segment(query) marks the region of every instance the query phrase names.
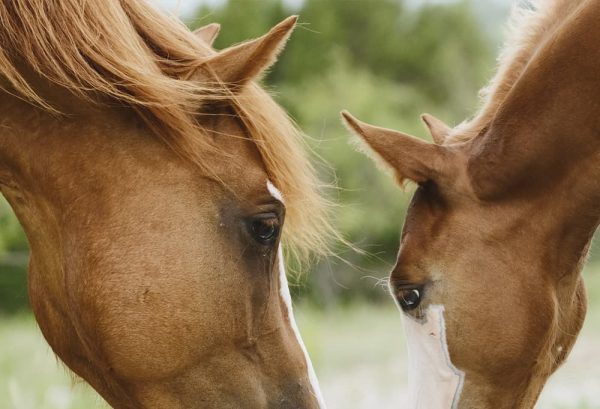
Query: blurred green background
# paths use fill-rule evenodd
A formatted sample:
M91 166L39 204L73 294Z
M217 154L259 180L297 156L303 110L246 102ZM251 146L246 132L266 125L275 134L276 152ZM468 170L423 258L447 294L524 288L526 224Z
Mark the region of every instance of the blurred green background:
M260 35L289 14L300 14L300 22L279 62L263 81L304 130L324 180L336 186L327 192L339 206L334 211L337 225L345 238L371 255L364 256L337 245L338 256L316 262L312 270L291 278L299 323L322 383L325 397L331 407L356 408L391 408L406 400L405 356L400 318L386 292L385 279L395 259L400 228L411 193L397 188L392 178L352 146L351 138L339 119L339 110L346 108L363 120L429 138L419 120L420 113L430 112L454 126L474 112L478 101L478 91L492 75L503 28L508 14L509 1L330 0L238 0L182 1L183 19L193 28L216 21L223 25L215 47L220 48ZM77 408L104 407L100 400L85 385L74 387L45 344L28 309L26 283L27 241L7 203L0 197L0 408ZM600 270L592 253L592 263L586 273L592 302L585 331L568 365L544 392L539 408L600 408L600 361L589 358L600 336ZM156 0L159 5L173 11L171 0Z

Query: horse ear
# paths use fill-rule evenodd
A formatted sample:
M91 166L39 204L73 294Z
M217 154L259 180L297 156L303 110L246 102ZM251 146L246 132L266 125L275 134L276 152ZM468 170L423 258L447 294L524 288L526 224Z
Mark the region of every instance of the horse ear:
M256 78L274 63L296 24L297 16L291 16L286 19L271 29L268 33L261 37L226 49L208 59L205 63L209 68L218 78L222 82L236 86L241 86L250 81Z
M199 28L193 31L194 34L208 45L212 46L220 31L220 24L216 23L212 23L205 26Z
M435 117L429 114L425 113L421 115L421 119L428 129L431 135L434 142L439 145L442 145L451 131L451 128L442 121Z
M420 184L430 180L436 180L449 172L448 165L448 153L444 147L426 142L412 136L396 131L373 126L360 121L346 111L342 111L342 116L351 131L358 135L389 165L394 169L398 180L401 184L406 178Z

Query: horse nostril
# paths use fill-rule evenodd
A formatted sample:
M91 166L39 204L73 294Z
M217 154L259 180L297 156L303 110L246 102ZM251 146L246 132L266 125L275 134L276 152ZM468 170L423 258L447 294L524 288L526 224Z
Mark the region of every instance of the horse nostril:
M423 287L416 287L408 288L400 288L396 290L395 295L399 305L404 311L408 311L412 310L416 308L420 305L422 299L423 291Z

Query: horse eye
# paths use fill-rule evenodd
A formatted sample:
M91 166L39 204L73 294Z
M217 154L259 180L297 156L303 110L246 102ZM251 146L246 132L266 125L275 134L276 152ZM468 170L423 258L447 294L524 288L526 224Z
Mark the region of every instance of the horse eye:
M261 244L266 245L271 245L278 239L280 230L279 219L275 213L268 213L254 216L250 222L250 232L254 239Z
M397 299L399 304L403 311L408 311L412 310L416 308L420 305L422 297L422 288L414 288L410 289L403 289L397 292Z

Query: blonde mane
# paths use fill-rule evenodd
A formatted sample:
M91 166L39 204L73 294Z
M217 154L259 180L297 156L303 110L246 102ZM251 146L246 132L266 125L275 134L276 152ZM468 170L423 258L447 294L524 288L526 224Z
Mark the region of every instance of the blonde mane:
M553 34L560 25L584 0L531 0L529 1L517 1L513 7L509 24L509 35L498 60L498 70L488 85L480 91L482 102L481 108L473 118L462 123L453 129L446 143L457 143L471 140L481 133L490 123L509 92L515 84L540 46Z
M246 125L262 156L267 173L286 199L287 214L284 240L301 255L325 251L326 235L332 231L326 217L326 202L318 192L319 182L303 148L301 135L287 115L262 88L252 83L238 95L232 96L221 84L200 82L191 75L213 52L179 21L155 10L143 0L1 0L0 5L0 75L12 85L5 90L50 111L58 112L40 96L18 69L19 64L26 64L44 78L69 90L81 98L92 103L107 97L133 107L158 137L174 150L204 168L201 152L218 149L198 124L197 115L201 106L217 98L227 98Z

